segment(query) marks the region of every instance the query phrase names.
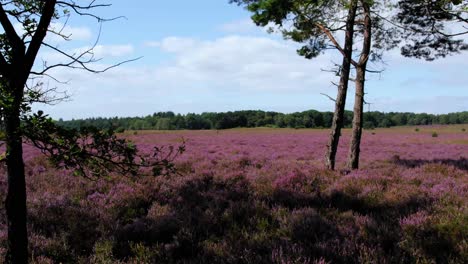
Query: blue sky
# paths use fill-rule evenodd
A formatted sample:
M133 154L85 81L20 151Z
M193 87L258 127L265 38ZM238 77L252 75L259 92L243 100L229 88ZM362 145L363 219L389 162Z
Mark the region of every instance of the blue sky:
M46 83L72 95L70 100L53 106L36 105L35 109L43 109L53 117L65 119L104 116L142 116L161 111L173 111L178 113L256 109L290 112L314 109L332 112L335 104L320 93L336 95L336 88L330 83L338 78L332 74L324 71L340 60L336 52L327 53L313 60L307 60L295 54L296 44L282 39L279 35L269 34L251 23L247 12L240 7L218 0L190 1L185 0L161 1L134 1L114 0L111 7L101 9L96 13L105 17L125 16L126 18L103 24L99 45L96 49L96 56L105 59L94 66L98 68L124 60L144 56L139 60L122 66L100 75L66 69L58 69L51 73L66 84L56 83L50 80ZM468 110L468 62L466 53L433 62L402 58L397 51L391 51L384 58L385 64L371 65L375 69L386 69L382 74L368 76L366 101L372 103L371 110L443 113ZM67 30L72 34L72 41L66 42L50 39L65 50L80 50L94 43L99 27L92 19L74 16L70 19ZM41 59L53 62L64 60L49 50L41 50ZM347 109L353 108L354 91L352 83L347 102Z

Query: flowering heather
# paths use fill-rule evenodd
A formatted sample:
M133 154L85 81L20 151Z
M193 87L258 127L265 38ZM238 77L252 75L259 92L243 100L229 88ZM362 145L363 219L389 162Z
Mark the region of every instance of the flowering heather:
M336 173L325 170L323 160L328 134L326 130L247 129L216 131L142 132L125 134L144 152L150 152L155 144L178 146L184 139L187 151L176 160L177 175L154 177L148 171L135 178L118 175L106 175L95 181L75 177L71 171L54 170L44 157L27 145L25 151L27 178L30 249L32 263L309 263L466 263L468 256L468 134L455 126L433 126L414 128L381 129L363 132L361 170L350 172L344 170L348 147L349 131L343 131L342 143L338 151ZM5 254L6 234L5 211L0 209L0 259ZM3 176L0 180L0 198L4 199L7 181ZM432 132L437 132L438 137L432 137Z

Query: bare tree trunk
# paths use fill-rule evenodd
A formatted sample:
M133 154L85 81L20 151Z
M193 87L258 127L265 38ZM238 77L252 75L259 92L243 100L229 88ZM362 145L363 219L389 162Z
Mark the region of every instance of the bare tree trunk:
M335 162L338 145L342 127L343 128L345 104L348 86L351 65L354 30L354 22L356 14L356 5L351 5L349 9L346 24L346 30L343 61L342 64L340 81L338 87L338 92L335 104L335 108L329 140L325 163L327 168L331 170L335 170Z
M358 64L356 68L356 79L355 84L356 88L354 110L352 133L348 161L348 168L351 170L358 169L359 167L360 146L362 134L363 117L365 77L368 59L369 59L371 44L371 25L370 8L366 1L361 0L364 12L364 24L363 47Z
M8 247L9 261L13 263L27 263L28 254L27 247L26 209L26 189L23 156L22 142L21 137L18 132L20 120L18 116L11 116L6 119L7 141L7 161L6 159L8 175L8 192L6 200L6 209L8 224Z
M359 66L356 70L356 88L354 108L353 124L352 128L352 132L348 162L348 168L352 170L354 169L358 169L359 165L360 145L362 133L363 112L364 100L364 87L365 71Z
M22 85L17 85L22 89L7 89L13 92L14 103L5 113L6 139L6 160L8 180L8 191L6 201L6 209L8 228L8 245L7 262L17 264L28 263L28 249L27 226L26 191L25 174L23 156L22 137L20 129L20 106L23 93Z

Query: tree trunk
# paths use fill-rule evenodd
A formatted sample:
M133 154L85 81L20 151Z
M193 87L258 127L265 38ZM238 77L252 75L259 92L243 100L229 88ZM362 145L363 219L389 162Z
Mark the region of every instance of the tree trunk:
M354 108L354 112L352 129L352 133L350 147L348 162L348 168L352 170L354 169L358 169L359 165L360 145L362 133L363 114L364 98L364 90L365 70L360 67L356 68L356 88Z
M352 5L349 9L346 25L346 30L343 61L342 64L340 81L338 87L338 92L335 104L335 108L329 140L327 147L326 160L326 167L331 170L335 170L335 162L338 145L342 127L343 127L345 105L347 92L352 58L352 51L354 31L354 22L356 14L356 6Z
M8 181L8 191L6 201L6 210L8 226L8 245L7 262L17 264L28 263L28 250L27 227L26 192L25 175L23 157L22 139L20 129L20 117L19 103L18 103L5 113L6 137L6 143L7 147L6 158ZM20 95L16 95L16 100ZM20 94L22 97L22 91L21 89Z
M356 89L352 133L348 161L348 168L351 170L358 169L359 165L360 145L361 141L363 120L364 96L365 77L368 59L369 59L371 44L371 25L370 8L366 1L361 0L364 12L364 23L363 46L358 65L356 68L356 79L355 83Z

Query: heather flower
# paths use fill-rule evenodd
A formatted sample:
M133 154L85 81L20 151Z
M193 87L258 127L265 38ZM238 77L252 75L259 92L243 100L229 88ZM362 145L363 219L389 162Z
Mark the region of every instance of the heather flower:
M363 133L361 169L343 176L339 170L344 167L349 145L349 138L344 136L338 152L338 172L327 171L323 165L323 156L329 132L316 130L266 130L258 131L228 130L218 134L214 131L176 131L169 133L142 133L128 136L145 152L150 153L153 145L177 145L184 137L187 151L175 161L179 173L165 177L151 177L149 171L133 178L114 174L92 181L73 176L71 171L54 169L40 153L25 145L30 236L36 262L75 262L79 260L100 263L109 255L108 263L130 263L146 252L151 252L149 262L160 263L180 262L189 263L227 262L236 263L241 257L244 261L274 263L397 263L415 259L428 262L436 262L437 254L455 263L460 263L462 252L467 252L464 242L468 194L467 171L468 145L461 143L466 141L466 133L458 132L444 133L442 127L437 127L439 137L433 139L429 133L420 133L383 130L375 134ZM0 208L0 262L6 246L6 220L4 208ZM6 176L0 178L0 199L5 200ZM1 175L5 175L4 168L0 168Z
M400 226L404 229L408 228L421 227L426 223L429 218L428 212L424 211L419 211L411 215L404 217L399 220Z

